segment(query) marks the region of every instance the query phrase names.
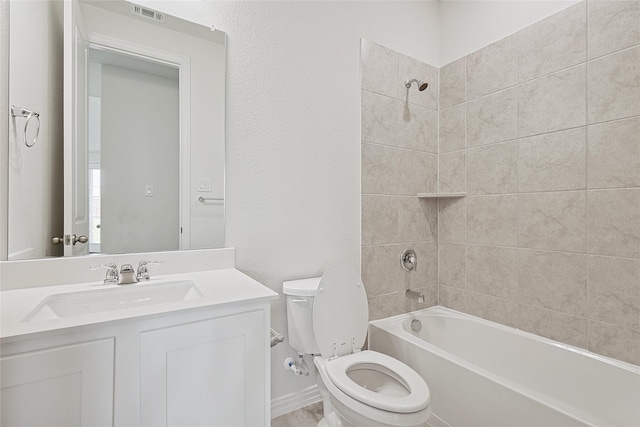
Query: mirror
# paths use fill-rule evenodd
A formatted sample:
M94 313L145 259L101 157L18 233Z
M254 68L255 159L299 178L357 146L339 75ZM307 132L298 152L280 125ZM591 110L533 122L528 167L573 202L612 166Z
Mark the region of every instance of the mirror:
M123 0L40 1L10 2L9 14L10 24L9 105L16 113L9 118L9 159L0 167L8 167L8 260L106 253L110 254L224 247L224 173L226 34Z

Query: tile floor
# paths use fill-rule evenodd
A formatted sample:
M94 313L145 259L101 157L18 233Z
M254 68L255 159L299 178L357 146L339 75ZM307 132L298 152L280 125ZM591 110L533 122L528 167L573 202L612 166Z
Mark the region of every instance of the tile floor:
M276 418L272 420L271 427L316 427L318 422L323 418L323 411L322 402L317 402L315 403ZM430 423L426 423L424 427L431 427Z
M271 427L316 427L318 423L323 417L323 411L322 402L320 401L284 415L278 417L272 420Z

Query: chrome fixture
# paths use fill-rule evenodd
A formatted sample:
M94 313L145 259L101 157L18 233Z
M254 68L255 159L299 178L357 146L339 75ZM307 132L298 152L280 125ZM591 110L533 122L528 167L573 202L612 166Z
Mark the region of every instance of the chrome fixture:
M53 245L56 245L64 243L64 245L75 245L78 243L84 244L88 242L88 238L85 236L78 236L75 234L71 235L64 235L64 237L52 237L51 241Z
M25 108L12 105L11 108L11 114L13 118L18 117L22 117L27 119L25 123L23 136L23 140L26 146L30 148L36 144L39 134L40 128L40 124L39 113L34 111L29 110ZM27 131L30 121L34 116L37 122L36 132L34 137L31 143L27 140Z
M95 270L104 268L107 269L106 275L103 282L106 286L106 284L118 284L119 280L119 275L116 263L109 263L102 265L96 265L90 266L90 270Z
M405 249L401 255L401 266L405 271L409 272L417 268L417 257L416 252L412 249Z
M149 265L155 265L162 264L162 262L160 261L140 261L140 262L137 269L136 276L136 281L146 281L150 280L150 274L148 268Z
M415 332L419 332L422 328L422 326L421 321L417 319L413 319L411 322L411 330Z
M423 293L421 292L413 291L409 289L407 289L405 293L405 295L407 298L416 300L419 304L423 304L425 302L425 298Z
M284 336L279 333L272 328L270 330L270 347L273 347L279 343L284 341Z
M204 203L207 201L224 201L224 198L209 198L201 196L199 196L198 199L199 202Z
M133 268L131 264L122 264L120 271L120 276L118 282L119 285L132 284L138 281L136 277L134 276L134 272Z
M427 89L428 85L428 83L420 80L414 79L410 79L412 80L408 80L404 83L407 88L410 88L413 83L417 83L419 91L423 91Z

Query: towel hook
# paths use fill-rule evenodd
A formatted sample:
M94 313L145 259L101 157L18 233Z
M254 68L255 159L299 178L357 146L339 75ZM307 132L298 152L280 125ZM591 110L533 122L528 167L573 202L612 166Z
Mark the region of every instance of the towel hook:
M25 123L23 139L26 146L30 148L36 144L39 134L40 128L40 124L39 113L20 107L12 105L11 110L12 117L23 117L27 119ZM27 139L27 131L30 120L34 117L36 118L37 122L36 134L31 143Z

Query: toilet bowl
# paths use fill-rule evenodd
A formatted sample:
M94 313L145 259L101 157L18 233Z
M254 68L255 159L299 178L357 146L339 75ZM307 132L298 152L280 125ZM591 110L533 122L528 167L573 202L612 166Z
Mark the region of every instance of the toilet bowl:
M321 278L305 279L283 283L283 291L286 296L290 345L302 354L312 354L317 371L318 386L323 399L325 417L317 426L365 426L369 427L400 426L404 427L423 426L430 415L430 392L423 378L407 365L387 355L369 350L360 351L366 338L368 322L368 306L364 286L355 271L345 263L332 265Z

